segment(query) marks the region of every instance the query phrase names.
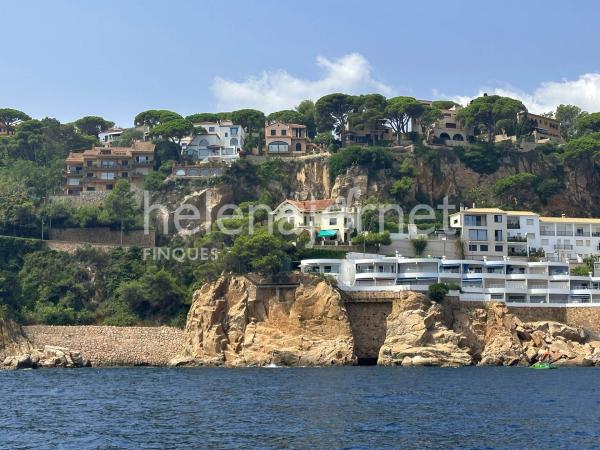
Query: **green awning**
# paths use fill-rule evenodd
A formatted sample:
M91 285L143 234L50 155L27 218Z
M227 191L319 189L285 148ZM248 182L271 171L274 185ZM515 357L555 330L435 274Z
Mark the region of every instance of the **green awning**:
M318 234L318 237L333 237L337 235L337 230L320 230Z

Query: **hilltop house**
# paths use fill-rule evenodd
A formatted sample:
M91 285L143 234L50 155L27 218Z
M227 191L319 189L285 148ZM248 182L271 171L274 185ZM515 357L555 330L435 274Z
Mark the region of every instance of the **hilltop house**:
M203 122L194 125L203 128L206 132L194 135L182 151L182 154L193 161L204 162L211 160L231 160L239 158L239 154L243 151L245 136L244 130L241 126L234 124L230 121L223 120L218 122Z
M345 127L346 131L346 139L347 145L374 145L381 144L385 141L392 141L396 138L390 127L386 125L384 119L369 126L360 126L349 123L347 123Z
M119 179L129 180L132 184L140 184L145 175L149 174L153 169L155 146L151 142L133 142L132 147L97 147L81 152L71 152L66 159L67 169L67 177L65 191L66 195L79 195L83 192L111 191Z
M118 140L122 135L124 130L120 128L110 128L98 134L98 138L100 142L103 146L110 146L113 142Z
M293 225L297 232L308 232L312 238L319 240L324 244L331 244L346 243L350 241L350 234L359 226L358 213L356 208L338 204L334 199L330 199L303 201L288 200L283 202L271 213L276 221L283 220Z
M265 126L265 142L267 150L267 154L271 155L298 156L306 153L307 145L307 128L305 125L279 122L273 122Z
M447 109L441 109L443 117L433 124L429 131L425 131L428 137L436 138L445 141L446 145L462 145L465 141L472 142L474 139L474 128L464 126L457 118L457 114L463 107L456 104ZM423 135L423 131L420 119L412 119L411 124L411 130ZM426 100L420 100L424 105L431 106L432 101Z

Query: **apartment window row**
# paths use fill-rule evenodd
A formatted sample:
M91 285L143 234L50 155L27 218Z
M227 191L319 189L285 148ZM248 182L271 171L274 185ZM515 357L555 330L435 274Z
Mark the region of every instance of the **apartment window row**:
M469 244L468 248L470 252L477 252L478 250L481 252L488 252L489 250L489 245L487 244L481 244L479 245L475 244ZM504 250L504 246L502 245L495 245L494 247L494 251L497 252L503 252Z

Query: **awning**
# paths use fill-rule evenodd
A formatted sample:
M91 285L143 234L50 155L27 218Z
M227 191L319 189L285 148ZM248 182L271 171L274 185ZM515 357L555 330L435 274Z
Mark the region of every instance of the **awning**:
M318 237L335 237L337 234L337 230L320 230L318 233Z

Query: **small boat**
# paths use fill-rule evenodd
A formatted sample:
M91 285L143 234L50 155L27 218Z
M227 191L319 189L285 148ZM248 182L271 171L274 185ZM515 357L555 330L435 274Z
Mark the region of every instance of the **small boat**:
M537 362L530 366L530 368L535 369L556 369L557 367L558 366L551 364L553 363L545 362Z

